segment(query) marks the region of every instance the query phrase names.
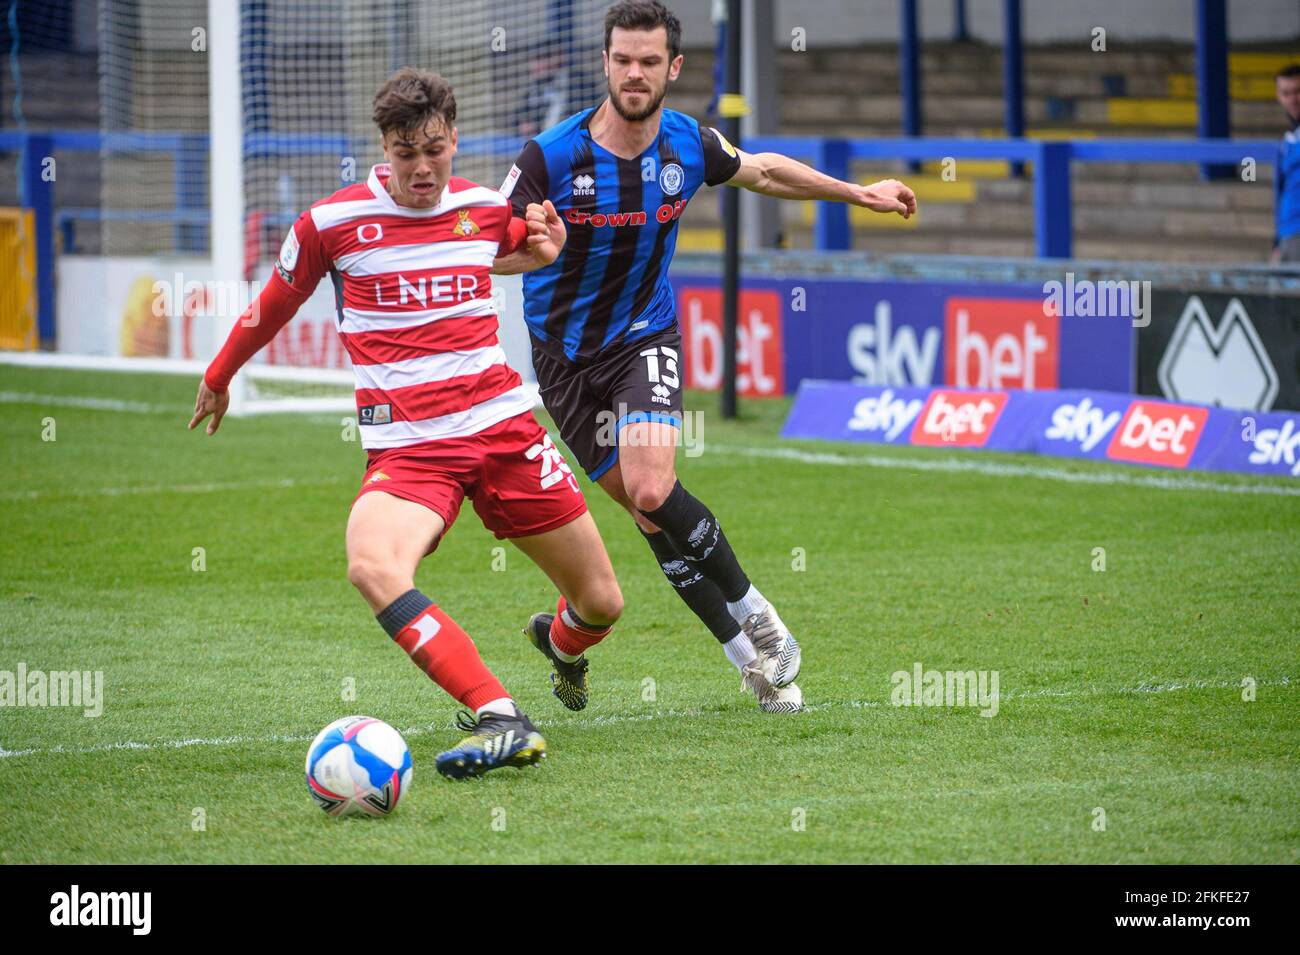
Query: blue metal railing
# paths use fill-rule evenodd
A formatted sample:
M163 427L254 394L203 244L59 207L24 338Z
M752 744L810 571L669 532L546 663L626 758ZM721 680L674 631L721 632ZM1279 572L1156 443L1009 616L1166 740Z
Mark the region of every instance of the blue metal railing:
M1072 252L1071 162L1188 163L1230 163L1239 167L1247 158L1262 166L1275 161L1277 144L1263 140L1088 140L1074 141L935 139L838 140L829 138L764 136L746 139L743 145L747 151L771 151L809 160L825 173L839 179L849 179L849 164L853 159L900 160L985 159L1035 163L1034 190L1036 250L1039 257L1069 258ZM820 202L814 225L817 250L844 250L850 248L849 209L843 203Z
M143 220L172 222L177 231L177 249L193 248L201 240L194 234L209 222L206 193L208 136L200 133L63 131L24 132L0 129L0 152L19 152L22 171L20 205L33 210L36 224L40 337L53 338L53 269L55 228L69 230L75 221ZM853 160L911 161L952 159L980 159L1033 163L1036 250L1039 257L1069 258L1072 252L1071 169L1073 162L1232 164L1239 167L1246 158L1261 166L1275 161L1277 144L1263 140L1136 140L1124 139L1065 141L917 138L868 140L819 137L758 136L743 143L749 152L772 151L807 160L832 177L848 181ZM53 185L42 177L43 160L57 151L152 152L172 154L176 159L173 210L54 209ZM364 144L343 134L257 133L245 141L246 158L301 154L348 155ZM847 205L819 201L813 230L818 251L846 250L852 246ZM504 164L515 158L525 141L514 135L463 137L458 147L462 155L500 155Z

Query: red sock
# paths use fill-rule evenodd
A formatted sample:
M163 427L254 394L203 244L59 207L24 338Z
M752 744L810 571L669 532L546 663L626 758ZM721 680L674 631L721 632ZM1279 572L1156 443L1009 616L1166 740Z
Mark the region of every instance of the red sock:
M449 694L472 711L493 700L509 696L500 681L491 673L483 662L474 643L461 627L436 605L431 604L401 629L394 640L425 673Z
M556 614L551 625L550 636L553 646L562 653L574 656L580 656L589 648L595 645L611 632L612 625L600 628L578 623L574 613L568 610L565 598L561 595L558 602Z

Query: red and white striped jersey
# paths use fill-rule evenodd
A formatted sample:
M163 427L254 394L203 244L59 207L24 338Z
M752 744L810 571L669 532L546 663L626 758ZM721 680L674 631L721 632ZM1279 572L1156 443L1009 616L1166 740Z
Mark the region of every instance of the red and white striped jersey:
M384 449L473 434L533 407L518 373L510 368L498 340L498 320L491 294L490 268L495 257L514 251L509 229L512 214L509 201L497 191L452 176L434 208L418 209L398 205L385 188L389 166L375 165L365 183L354 184L317 203L299 217L282 245L272 281L304 299L327 273L335 280L339 332L355 370L358 417L363 448Z

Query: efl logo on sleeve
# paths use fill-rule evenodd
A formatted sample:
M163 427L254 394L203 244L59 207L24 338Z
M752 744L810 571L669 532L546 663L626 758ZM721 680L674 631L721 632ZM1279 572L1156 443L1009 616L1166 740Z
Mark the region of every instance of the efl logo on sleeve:
M300 251L300 243L296 235L295 229L291 226L282 245L279 257L276 263L276 270L284 281L290 285L294 284L294 275Z
M300 243L292 226L285 237L280 251L279 262L287 271L292 272L296 269L300 248Z
M1107 449L1107 457L1116 460L1178 468L1186 468L1202 434L1209 413L1209 408L1154 402L1133 401Z
M943 390L935 390L930 396L911 433L911 444L918 445L969 447L983 447L987 442L1008 400L1007 392L966 392Z
M521 171L517 165L513 165L502 184L499 191L504 197L510 197L516 185L521 174Z
M944 383L955 387L1038 389L1058 388L1059 350L1059 317L1045 314L1040 300L949 298L946 305Z

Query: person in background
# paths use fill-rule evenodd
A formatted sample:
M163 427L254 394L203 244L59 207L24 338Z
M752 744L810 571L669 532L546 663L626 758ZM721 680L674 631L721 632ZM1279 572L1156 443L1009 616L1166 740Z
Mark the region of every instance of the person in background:
M1294 63L1282 69L1276 76L1276 96L1286 115L1289 127L1280 144L1274 172L1275 198L1275 239L1270 262L1275 263L1300 263L1300 63Z

